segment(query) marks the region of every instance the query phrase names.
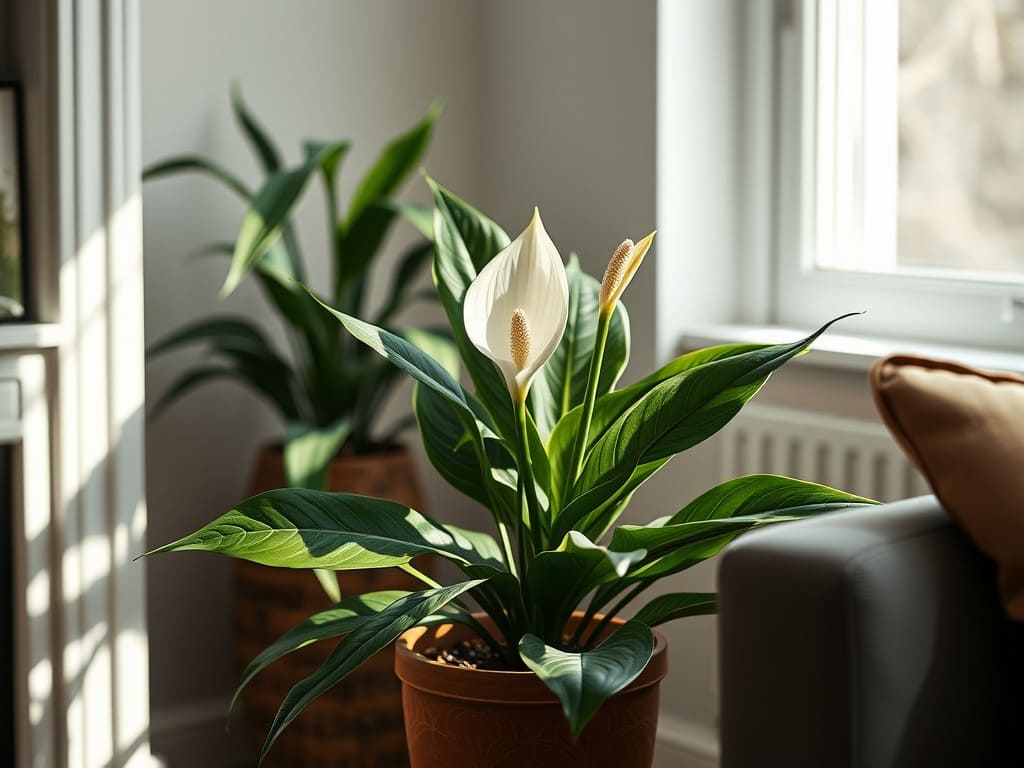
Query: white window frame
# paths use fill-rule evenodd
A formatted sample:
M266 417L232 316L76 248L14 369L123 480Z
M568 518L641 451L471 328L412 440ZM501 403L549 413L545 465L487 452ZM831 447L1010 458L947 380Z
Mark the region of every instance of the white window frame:
M13 459L12 525L15 739L14 765L29 768L160 768L149 744L149 663L145 595L145 562L132 562L145 551L143 289L139 101L138 0L15 0L0 13L18 42L12 66L24 89L29 259L32 321L0 324L0 445L11 447Z
M848 235L849 228L832 218L837 167L850 167L850 157L835 163L835 109L818 101L820 78L834 76L834 62L819 55L820 29L834 29L835 14L863 8L867 14L893 12L894 0L780 0L774 22L775 138L772 206L775 229L772 246L771 322L808 328L842 312L866 310L866 315L846 323L843 333L910 338L966 346L1013 350L1024 349L1024 279L997 283L975 274L920 270L888 274L829 270L817 266L821 261L841 264L848 254L833 246L838 239L870 252L881 266L894 263L895 227L871 226L863 244ZM879 219L878 209L895 203L895 126L887 134L877 129L885 120L895 121L895 81L892 77L888 116L884 97L865 107L875 111L864 140L865 153L874 153L877 162L867 164L874 173L891 173L891 199L864 208L864 217ZM881 44L893 57L897 53L897 34ZM874 82L886 82L877 73Z

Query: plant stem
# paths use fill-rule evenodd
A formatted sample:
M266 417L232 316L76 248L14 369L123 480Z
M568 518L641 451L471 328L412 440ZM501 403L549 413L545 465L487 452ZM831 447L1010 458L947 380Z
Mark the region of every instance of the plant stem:
M603 587L596 590L583 616L578 624L574 633L569 642L569 645L578 647L584 632L599 609L605 605L611 598L620 593L621 589L617 591L613 590L607 598L603 596Z
M409 574L427 586L437 589L442 588L442 585L417 569L409 563L398 566L401 570Z
M506 563L512 575L518 578L518 567L513 552L508 530L508 524L504 521L497 518L496 522L500 536L501 542ZM497 517L497 512L494 516Z
M533 553L542 549L542 536L539 505L534 478L531 467L527 434L528 418L525 398L517 400L515 407L516 411L517 423L516 427L519 471L519 483L520 491L525 490L525 498L528 526L528 531ZM527 537L521 535L521 544Z
M584 647L591 647L600 634L606 626L634 599L643 591L651 585L654 581L641 581L631 590L603 616L602 620L597 624L584 643Z
M584 453L588 443L590 423L592 419L603 359L608 336L611 318L611 313L603 313L599 315L595 341L590 363L587 387L583 404L583 409L569 466L571 471L566 480L570 488L575 482L581 472Z
M498 530L502 545L504 558L507 566L512 575L518 578L519 574L508 531L509 522L515 523L515 521L505 521L489 484L484 478L484 486L490 501L490 511ZM473 439L472 443L479 467L488 467L489 463L485 453L478 439ZM476 425L467 424L463 421L466 428L471 434Z

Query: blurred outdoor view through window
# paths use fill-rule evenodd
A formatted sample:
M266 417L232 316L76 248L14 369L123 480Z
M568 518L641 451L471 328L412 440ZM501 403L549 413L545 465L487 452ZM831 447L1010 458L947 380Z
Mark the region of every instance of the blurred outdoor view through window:
M898 241L896 260L899 267L918 267L1000 273L989 278L1008 278L1010 272L1024 278L1024 0L900 0L899 19L898 122L899 126Z
M13 88L0 85L0 319L19 317L24 314L22 291L22 250L21 227L18 143L16 133L18 125L17 102Z

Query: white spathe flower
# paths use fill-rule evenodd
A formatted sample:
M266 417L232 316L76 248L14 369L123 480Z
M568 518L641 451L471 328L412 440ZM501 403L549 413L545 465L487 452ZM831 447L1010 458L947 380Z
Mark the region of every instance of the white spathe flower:
M479 351L492 360L504 376L509 391L515 401L523 402L533 378L558 346L566 327L569 303L566 273L559 253L544 228L537 208L525 230L485 266L470 285L465 295L463 313L467 335Z

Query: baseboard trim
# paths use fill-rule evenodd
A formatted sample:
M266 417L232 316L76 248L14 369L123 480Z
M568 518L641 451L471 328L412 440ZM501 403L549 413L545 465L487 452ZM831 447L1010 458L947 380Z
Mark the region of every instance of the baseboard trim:
M674 716L664 714L659 717L657 739L658 744L671 750L707 760L719 761L720 753L717 730L712 727Z
M150 725L151 734L158 738L176 735L215 727L221 731L226 728L229 699L221 697L213 697L152 710Z
M248 743L244 725L239 718L233 718L231 730L226 730L229 699L224 697L210 697L152 709L150 721L150 732L153 748L168 768L226 768L230 766L251 766L255 764L255 745Z
M194 748L198 742L209 740L208 752L216 753L223 749L229 698L212 697L182 704L155 709L151 712L150 731L156 741L170 743L179 738L187 738ZM720 755L717 731L712 727L667 714L659 717L657 739L659 747L687 756L717 762Z

